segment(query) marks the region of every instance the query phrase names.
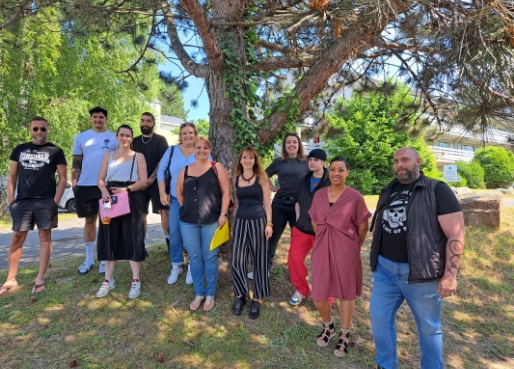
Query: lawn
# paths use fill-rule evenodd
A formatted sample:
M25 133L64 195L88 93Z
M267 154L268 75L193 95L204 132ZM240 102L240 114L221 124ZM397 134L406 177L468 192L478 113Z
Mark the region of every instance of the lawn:
M241 317L232 316L230 309L233 300L231 277L226 255L222 255L215 309L210 312L190 312L188 307L194 296L193 288L184 284L184 273L176 285L166 285L169 268L169 257L163 245L150 247L150 257L142 266L142 294L135 301L127 298L130 282L130 269L127 262L120 262L115 273L118 286L106 298L98 299L94 296L103 279L96 271L84 276L77 275L75 267L82 259L69 259L53 261L47 277L47 290L34 298L30 293L31 285L37 273L37 265L20 269L19 281L21 287L0 299L0 340L2 368L65 368L76 365L80 368L337 368L374 368L374 352L368 308L371 283L368 264L369 238L363 249L364 279L363 296L358 299L353 325L354 347L345 358L339 359L332 354L335 340L325 349L316 347L315 338L322 328L310 298L301 306L295 308L286 303L294 290L289 282L286 262L289 233L284 233L278 252L278 263L273 267L271 277L272 297L266 300L258 320L253 321L247 317L248 305ZM468 227L465 254L460 276L458 294L444 301L443 328L445 336L445 359L447 368L514 368L514 207L503 209L501 229L495 230L479 227ZM419 367L418 339L414 322L407 306L401 306L398 316L398 348L401 368L409 369ZM333 315L338 326L338 307L334 304ZM2 270L0 280L4 280L7 274Z

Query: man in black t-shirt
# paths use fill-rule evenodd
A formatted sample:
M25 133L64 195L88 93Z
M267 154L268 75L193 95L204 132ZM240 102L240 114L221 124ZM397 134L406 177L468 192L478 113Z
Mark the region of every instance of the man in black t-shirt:
M37 223L40 245L40 260L39 271L32 289L33 294L45 291L45 276L52 250L51 229L57 227L57 208L67 184L66 160L62 149L46 141L49 130L48 123L44 118L36 116L30 120L29 131L33 141L15 147L10 158L11 162L8 186L8 203L13 222L13 232L8 255L8 275L6 281L0 289L0 296L6 293L11 289L17 287L17 274L19 262L22 254L22 247L29 230L33 230ZM58 176L58 183L56 183L56 172Z
M159 213L161 218L161 224L166 238L166 242L169 248L169 207L161 205L158 186L156 181L157 173L157 168L160 160L168 148L168 143L165 137L152 132L155 126L155 120L153 115L148 112L144 112L141 117L140 124L142 135L133 139L133 150L144 154L147 166L148 177L147 184L147 188L142 193L143 215L144 232L146 238L147 226L147 218L149 211L149 203L151 199L153 213Z
M426 177L419 169L421 159L416 151L410 148L398 149L394 156L394 171L397 178L382 190L372 224L373 236L370 258L373 286L370 304L372 327L377 354L376 358L379 368L398 368L396 343L395 314L405 299L417 323L421 353L421 368L443 368L443 346L441 326L442 299L453 295L457 288L457 273L460 266L464 244L464 221L461 207L451 189L444 183Z

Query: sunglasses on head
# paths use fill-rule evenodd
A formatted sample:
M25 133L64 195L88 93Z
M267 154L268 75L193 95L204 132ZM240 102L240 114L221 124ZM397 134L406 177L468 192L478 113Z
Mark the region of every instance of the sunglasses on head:
M47 128L45 127L34 127L31 129L35 132L38 132L40 129L42 132L46 132L47 130Z

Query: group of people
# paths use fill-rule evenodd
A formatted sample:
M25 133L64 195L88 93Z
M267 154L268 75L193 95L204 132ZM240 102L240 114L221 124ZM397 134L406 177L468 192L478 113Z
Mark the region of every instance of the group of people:
M78 217L85 217L84 236L86 259L77 270L79 274L88 273L94 265L95 246L104 280L96 296L103 297L116 287L114 271L117 260L129 260L133 276L128 298L137 298L141 292L140 266L146 255L144 240L150 200L154 212L159 212L170 255L171 267L168 283L175 284L184 270L186 251L189 260L186 283L193 284L196 297L189 305L190 311L214 309L218 270L218 248L211 248L211 241L217 229L228 227L228 213L234 198L231 264L234 295L232 314L240 316L249 299L249 319L259 318L262 299L270 296L270 272L280 238L288 223L291 229L291 240L287 260L290 278L295 290L289 301L295 307L310 295L324 325L316 340L318 347L327 347L334 336L339 337L333 352L338 357L345 356L350 346L350 333L356 298L362 294L362 274L361 251L368 229L373 232L370 259L373 284L370 307L373 334L377 351L378 368L397 368L395 314L404 300L408 303L418 326L422 368L443 368L441 320L441 299L455 294L464 241L464 224L462 211L454 194L446 184L426 177L420 169L421 159L415 149L403 148L396 151L393 162L395 179L383 189L369 228L370 213L361 194L345 184L350 171L348 159L335 157L326 169L327 153L320 149L312 150L307 156L299 136L293 132L284 136L281 154L265 170L255 148L247 147L241 152L235 164L233 182L222 164L212 160L212 146L207 138L198 136L194 123L181 124L179 144L168 147L165 138L153 132L155 121L151 113L143 113L140 124L142 135L134 138L131 126L121 125L115 134L106 129L107 111L100 106L90 110L92 129L78 135L74 141L72 182L77 202ZM29 126L32 142L19 145L12 152L8 191L8 200L13 220L13 234L9 252L8 278L0 290L0 296L18 285L16 278L23 243L29 230L37 223L41 247L39 271L31 293L41 293L45 288L44 278L52 250L51 229L57 227L57 207L66 185L66 161L62 150L46 140L49 130L48 122L43 117L33 117ZM131 213L113 219L107 225L99 221L98 239L96 229L100 199L109 204L123 192L128 192ZM340 333L336 331L331 306L334 298L340 301ZM311 291L305 261L311 251ZM249 280L254 280L251 294ZM250 259L253 271L247 270Z

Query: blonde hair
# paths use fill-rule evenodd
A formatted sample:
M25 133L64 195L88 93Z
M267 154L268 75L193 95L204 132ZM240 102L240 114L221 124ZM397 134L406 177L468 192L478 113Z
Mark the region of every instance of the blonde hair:
M261 161L256 150L252 146L248 146L243 149L239 155L238 159L236 163L235 172L235 178L242 175L244 170L242 165L241 160L244 154L248 154L254 157L255 161L252 170L256 174L260 184L263 185L268 182L268 177L264 169Z
M281 157L281 161L288 161L290 160L286 150L286 141L288 137L295 137L298 141L298 147L297 156L298 160L302 161L306 160L304 147L302 142L301 139L297 133L288 133L284 138L282 144Z
M202 136L198 136L195 142L195 148L199 141L204 141L211 152L212 152L212 145L210 141L207 137Z

